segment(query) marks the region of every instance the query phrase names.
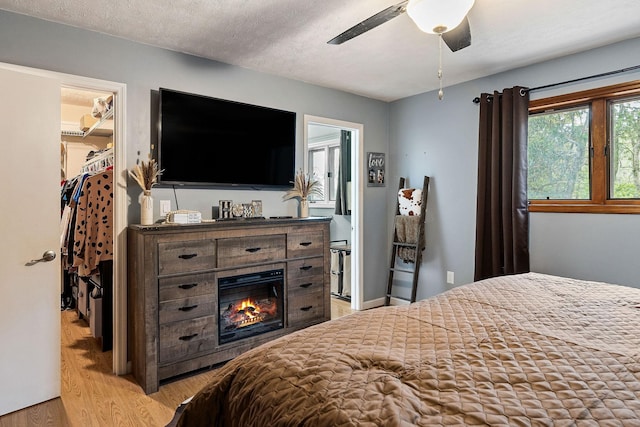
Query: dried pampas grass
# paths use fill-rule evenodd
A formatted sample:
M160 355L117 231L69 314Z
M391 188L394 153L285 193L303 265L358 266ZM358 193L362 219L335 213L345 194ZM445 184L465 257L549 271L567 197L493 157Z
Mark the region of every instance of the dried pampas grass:
M323 196L322 186L320 182L311 178L308 174L304 174L302 171L298 171L295 177L295 181L290 182L295 185L293 188L287 191L283 197L284 201L293 198L299 198L305 200L311 195L317 195L321 197Z
M144 192L150 192L153 185L157 183L157 178L161 175L162 171L158 169L158 165L154 159L152 159L147 162L142 161L140 164L136 164L133 169L129 170L129 174L139 185Z

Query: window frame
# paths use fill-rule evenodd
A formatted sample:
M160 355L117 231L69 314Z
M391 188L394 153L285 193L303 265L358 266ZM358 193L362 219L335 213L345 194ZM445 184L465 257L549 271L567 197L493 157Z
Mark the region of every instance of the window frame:
M309 142L306 152L307 159L306 159L309 172L310 174L312 168L310 163L311 151L324 151L325 163L325 169L328 174L338 174L336 172L338 165L333 163L333 159L331 157L331 150L336 148L340 150L340 139L338 138L317 142ZM330 191L323 187L323 200L311 199L309 201L311 207L318 208L329 208L334 209L335 207L336 200L330 198ZM329 183L333 179L337 179L337 176L331 178L328 176L324 176L325 180Z
M529 199L529 212L591 213L625 213L640 214L640 199L609 199L609 161L608 150L610 126L609 119L609 102L640 95L640 80L634 81L535 100L529 101L529 115L549 111L582 106L590 106L591 111L590 122L590 152L591 196L589 200L549 200Z

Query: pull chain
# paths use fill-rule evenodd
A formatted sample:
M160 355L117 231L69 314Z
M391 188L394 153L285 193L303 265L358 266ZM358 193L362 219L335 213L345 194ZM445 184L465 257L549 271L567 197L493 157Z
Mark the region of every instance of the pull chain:
M439 83L438 100L442 100L444 95L443 94L442 77L443 73L442 68L442 33L438 33L439 39L439 62L438 75Z

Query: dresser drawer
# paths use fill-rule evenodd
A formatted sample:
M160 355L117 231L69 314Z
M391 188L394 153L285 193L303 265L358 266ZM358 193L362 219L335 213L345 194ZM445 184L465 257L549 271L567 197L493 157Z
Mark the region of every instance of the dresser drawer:
M314 231L307 233L289 233L287 236L287 258L293 258L311 256L319 256L323 255L324 243L323 235L322 231Z
M159 363L168 363L187 358L192 355L213 350L217 344L217 320L216 316L208 316L195 319L160 325L159 336Z
M209 294L217 294L217 283L215 274L211 273L199 274L175 277L162 278L158 279L159 283L159 302Z
M167 323L186 320L209 315L213 315L217 313L215 294L210 294L165 301L160 303L159 308L159 322L161 325Z
M284 234L272 235L253 236L234 238L218 239L218 255L217 262L219 268L223 268L269 261L284 259L286 255L285 247L286 241Z
M199 240L175 242L162 242L158 243L158 274L163 275L204 270L215 268L215 248L216 244L215 240L206 240Z
M322 320L324 315L323 290L321 287L316 287L304 293L294 294L289 293L288 298L288 307L287 311L288 317L288 326L296 326L300 324L304 324L318 320L318 321Z
M324 258L320 257L316 257L314 258L304 259L287 262L287 278L289 283L296 283L302 280L307 280L314 277L319 276L322 278L324 271Z
M314 276L310 276L303 280L299 280L295 282L289 281L287 286L288 288L288 298L297 298L302 295L319 291L322 292L323 288L324 288L323 277L322 275L318 275Z

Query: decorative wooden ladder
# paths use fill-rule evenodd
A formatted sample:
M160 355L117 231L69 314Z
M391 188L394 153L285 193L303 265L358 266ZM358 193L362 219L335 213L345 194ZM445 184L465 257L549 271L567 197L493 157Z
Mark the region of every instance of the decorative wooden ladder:
M423 184L421 197L420 216L421 220L418 227L417 235L415 238L415 243L406 243L398 241L398 235L394 216L394 233L391 254L390 268L389 270L387 291L385 301L385 305L390 305L391 297L399 299L408 299L392 295L394 280L394 272L410 273L412 276L412 284L411 297L408 301L411 303L415 302L419 272L421 263L423 248L419 247L423 241L421 237L424 235L425 227L425 216L429 184L429 177L425 175ZM401 247L414 249L415 256L413 260L415 268L411 269L396 268L396 258L398 251ZM398 192L405 187L405 178L401 177L399 183ZM395 215L400 215L399 202L396 200L396 211Z

